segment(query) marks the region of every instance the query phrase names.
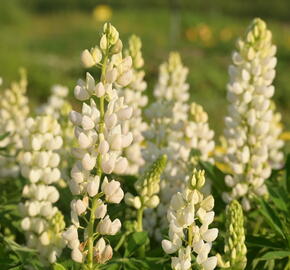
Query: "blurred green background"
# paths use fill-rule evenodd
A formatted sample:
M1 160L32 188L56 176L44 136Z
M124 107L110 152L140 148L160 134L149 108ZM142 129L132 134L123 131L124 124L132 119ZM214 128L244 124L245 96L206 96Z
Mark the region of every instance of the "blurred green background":
M263 0L230 0L118 0L104 1L82 0L0 0L0 75L4 80L4 85L8 85L11 80L18 79L18 67L25 67L28 73L29 85L29 95L34 103L44 102L48 96L51 85L58 83L70 86L71 94L78 78L83 77L85 72L80 63L80 52L98 43L100 30L104 20L110 20L119 31L124 44L130 35L134 33L140 36L143 42L143 52L145 60L146 79L149 84L149 95L157 79L159 64L167 59L168 53L172 50L178 50L181 54L185 64L190 68L189 78L191 98L205 107L209 114L211 126L220 134L223 127L223 119L226 109L226 86L228 78L227 68L231 61L230 57L235 45L236 38L244 33L247 26L254 17L260 17L266 21L273 33L274 41L278 47L278 57L277 76L275 82L276 90L275 99L282 114L284 123L289 131L290 127L290 107L288 103L290 99L290 0L267 1Z

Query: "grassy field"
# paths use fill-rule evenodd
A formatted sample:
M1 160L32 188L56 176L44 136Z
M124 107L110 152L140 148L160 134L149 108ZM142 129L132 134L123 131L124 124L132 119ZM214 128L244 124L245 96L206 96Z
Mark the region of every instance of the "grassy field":
M113 11L111 21L117 27L124 42L133 33L139 35L143 41L143 48L145 60L146 76L149 86L149 95L157 79L159 64L166 59L170 50L178 50L190 70L189 75L191 98L205 107L209 114L212 127L220 134L223 127L223 119L227 102L225 98L227 78L227 68L231 61L230 57L235 45L236 38L243 33L252 18L245 18L221 16L217 13L198 14L193 11L182 11L178 14L174 14L167 9L122 9ZM81 66L79 57L81 50L95 45L101 28L101 23L96 22L92 14L78 11L37 14L27 13L20 9L11 11L0 19L0 75L4 80L4 85L18 78L17 69L24 66L28 71L29 85L29 95L35 104L46 100L51 85L57 83L68 85L72 91L77 79L84 76L85 71ZM278 108L283 114L283 120L287 128L290 129L290 108L288 104L290 97L290 85L289 81L290 67L290 24L273 20L267 20L269 27L273 32L274 41L278 46L278 56L277 77L275 81L276 91L275 100L278 104ZM180 21L174 33L174 21Z

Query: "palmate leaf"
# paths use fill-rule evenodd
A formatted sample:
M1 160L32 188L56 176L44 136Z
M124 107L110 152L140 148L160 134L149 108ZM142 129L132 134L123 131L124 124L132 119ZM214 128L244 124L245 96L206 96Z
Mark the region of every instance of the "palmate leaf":
M147 232L135 232L131 234L130 234L127 239L125 253L125 257L127 257L132 256L134 252L138 250L141 246L145 245L147 241L149 241L148 235Z

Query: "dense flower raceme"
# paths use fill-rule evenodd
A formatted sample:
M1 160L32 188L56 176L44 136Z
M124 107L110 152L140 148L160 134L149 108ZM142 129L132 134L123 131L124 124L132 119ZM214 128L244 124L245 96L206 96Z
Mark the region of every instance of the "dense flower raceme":
M225 247L224 249L225 253L224 260L219 255L219 267L229 269L241 270L245 269L247 262L247 256L246 258L247 249L245 243L245 235L244 224L243 211L241 206L238 201L234 200L227 206L226 213L226 224Z
M144 143L144 139L142 133L147 127L146 123L142 120L142 108L147 105L148 101L148 97L142 94L146 90L147 84L144 80L145 73L143 69L144 61L142 55L141 49L142 45L140 38L134 35L129 38L129 49L125 52L127 56L131 56L132 60L132 80L128 86L124 88L120 88L120 95L124 97L126 104L133 108L133 113L132 118L124 122L123 126L124 130L131 130L133 137L133 141L131 145L125 149L124 154L128 161L128 167L125 173L128 174L137 174L139 170L140 166L144 165L144 160L141 153Z
M162 240L162 249L168 254L178 253L176 257L172 257L171 267L175 270L190 270L192 265L191 258L192 251L196 256L196 262L203 270L211 270L215 268L217 264L217 256L208 257L213 242L217 237L218 233L218 229L214 228L209 229L209 225L213 222L214 217L214 213L213 209L214 205L214 200L212 195L205 197L200 190L204 185L205 182L204 171L200 171L194 170L192 178L187 182L187 187L173 195L167 214L169 225L169 240Z
M273 117L270 125L269 134L272 138L272 142L269 146L269 160L270 164L273 169L280 169L283 167L284 163L284 155L281 149L284 145L284 141L280 139L281 133L282 135L283 127L281 121L282 115L281 117L281 113L277 112L276 109L274 102L273 101L271 105L273 112Z
M62 158L59 166L61 170L62 176L62 180L58 183L62 186L66 184L63 180L69 181L69 173L70 165L72 162L71 153L71 149L75 143L74 137L73 126L71 122L69 121L68 116L72 109L71 105L67 100L69 90L66 86L58 85L54 85L51 89L51 95L49 98L47 103L40 106L37 110L38 114L43 114L52 115L56 119L57 119L61 127L61 135L63 139L63 145L59 151Z
M9 132L9 135L0 141L0 147L8 147L8 154L12 157L0 157L0 175L3 177L10 176L14 177L18 175L19 171L19 166L15 162L15 156L18 150L22 149L22 141L21 136L25 129L25 121L29 114L28 99L26 96L27 85L27 81L25 71L21 69L21 77L20 82L16 82L12 83L11 87L6 89L1 93L0 98L0 134L3 135Z
M104 178L103 173L108 175L112 173L120 174L125 172L128 164L127 159L121 155L132 142L133 138L132 133L123 129L123 123L131 118L133 109L124 103L124 97L120 97L114 86L116 85L119 89L128 85L132 78L132 60L130 56L122 58L122 44L117 31L111 24L105 24L99 47L94 47L91 51L85 50L82 54L82 60L86 67L101 66L102 72L99 82L88 73L85 81L80 80L74 91L75 97L83 102L81 112L71 111L70 118L75 127L75 136L79 146L72 151L76 161L71 171L71 179L68 183L72 193L78 197L71 202L71 214L72 224L63 235L72 251L71 256L74 261L85 263L89 269L93 269L95 263L103 264L112 257L112 248L104 239L103 235L114 235L121 229L121 223L119 219L111 220L107 210L107 203L118 204L123 198L124 194L119 182L106 176ZM90 216L83 221L86 222L84 239L79 240L78 230L84 228L80 225L79 216L83 217L87 215ZM95 239L95 232L99 237Z
M207 115L204 111L201 106L194 103L190 106L187 103L189 95L186 80L188 69L183 66L179 54L171 52L168 62L161 65L158 84L153 92L157 100L149 106L145 113L150 124L144 134L146 141L146 148L143 152L144 159L148 165L160 155L165 153L168 157L168 164L161 182L160 203L158 207L157 212L147 211L144 225L152 234L155 229L155 235L157 239L161 240L161 236L160 229L167 227L167 222L165 216L166 210L168 206L172 195L184 187L186 177L188 174L188 162L192 148L201 152L200 158L204 160L208 160L209 154L214 148L213 138L214 134L209 128L207 121Z
M127 193L125 197L125 201L128 205L132 206L137 209L144 208L142 209L149 208L156 208L159 203L159 199L158 194L160 190L160 179L161 175L164 170L166 165L167 159L166 155L163 155L157 159L146 171L142 177L136 181L134 185L135 189L138 194L137 196L133 196L131 193Z
M65 244L61 234L65 226L62 214L53 204L59 199L59 193L53 184L60 180L61 175L58 166L61 158L57 152L62 145L62 142L60 126L55 119L50 116L38 116L36 119L28 118L25 123L26 128L23 137L23 150L19 153L18 158L20 165L22 176L28 180L26 185L24 186L22 195L25 201L19 205L20 211L23 217L21 224L22 228L25 232L28 247L36 249L40 254L40 258L47 263L54 263L60 255Z
M273 149L271 145L276 143L277 138L273 134L273 111L271 107L271 98L274 93L274 87L272 84L275 74L275 68L277 61L275 56L276 48L271 42L272 36L270 31L266 29L266 25L261 19L255 19L249 28L244 38L237 41L237 50L233 54L233 64L229 69L230 79L227 97L230 103L228 110L228 115L225 119L226 128L225 133L227 141L227 150L225 161L230 167L232 171L232 175L227 175L225 181L231 191L224 194L224 198L227 202L233 199L241 199L244 210L249 210L251 206L250 202L253 196L263 196L267 194L267 189L264 181L271 175L270 152Z

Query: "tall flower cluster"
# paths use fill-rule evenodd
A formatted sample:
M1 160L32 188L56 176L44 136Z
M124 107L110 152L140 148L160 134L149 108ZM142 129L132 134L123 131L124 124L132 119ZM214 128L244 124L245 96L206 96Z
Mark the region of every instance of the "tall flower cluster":
M198 150L201 154L199 158L205 160L209 159L209 154L214 147L213 137L214 133L209 128L207 121L207 115L204 111L201 106L193 103L190 107L187 103L189 96L188 90L189 86L186 82L186 78L189 70L182 64L181 59L178 53L171 53L168 62L161 64L158 83L155 88L154 93L156 100L145 112L150 124L144 134L146 141L146 148L143 152L144 159L149 164L159 156L165 153L168 157L168 165L163 175L161 183L160 200L160 204L156 212L146 211L145 227L152 233L155 232L156 239L161 240L161 229L167 228L167 221L165 217L166 210L173 194L182 189L185 185L185 180L188 174L188 163L192 149Z
M125 200L126 204L131 206L137 209L137 231L143 231L143 210L150 208L152 209L157 207L160 201L158 194L160 190L160 181L161 175L166 167L167 157L166 155L162 155L147 169L142 177L136 181L134 185L137 195L136 197L130 193L126 193Z
M225 258L226 262L219 265L224 268L231 269L241 270L245 269L247 262L247 256L246 258L247 249L245 243L245 237L244 224L243 211L241 205L235 199L227 206L226 213L226 226L225 249L224 247L225 254Z
M189 151L192 149L199 151L198 158L199 160L214 162L210 155L214 150L215 146L214 137L214 131L209 128L208 119L208 114L204 110L202 106L193 102L190 106L189 115L188 120L184 123L184 127L185 140L184 147L181 151L185 154L185 158L189 156Z
M49 116L38 116L36 119L28 118L26 121L26 129L23 138L23 150L19 153L18 160L20 165L22 176L28 180L28 183L24 186L22 195L25 201L20 204L20 211L23 217L21 224L22 228L25 232L28 247L36 249L39 253L41 259L45 262L54 263L60 255L65 244L61 234L65 226L62 214L53 204L59 200L59 193L53 184L59 181L61 175L58 166L61 158L57 152L62 145L62 140L60 127L56 120Z
M188 182L187 186L182 192L178 192L172 197L167 214L167 218L169 223L169 240L162 240L162 249L168 254L173 254L177 252L177 256L173 257L171 263L172 269L179 270L186 270L191 269L192 264L191 257L192 251L195 255L195 261L203 270L211 270L215 268L217 264L217 256L208 257L213 242L217 237L218 233L218 229L214 228L209 229L209 225L214 221L214 213L213 209L214 205L214 198L210 195L205 197L200 190L204 186L205 180L204 171L200 171L194 170L192 178Z
M163 155L157 159L149 168L142 177L135 182L134 186L139 196L134 196L130 193L127 193L125 199L127 204L139 209L142 207L145 208L156 208L159 203L159 199L158 194L160 190L160 177L166 165L167 159L166 155Z
M269 146L269 160L270 164L273 169L281 169L284 163L284 155L281 149L284 145L284 141L280 138L281 133L282 135L283 127L281 122L282 114L276 111L276 107L274 102L272 102L271 106L274 113L273 112L273 117L270 126L269 133L272 138L273 138L272 142Z
M74 137L73 126L71 122L69 121L68 116L72 108L70 103L66 99L70 90L66 86L58 85L54 85L51 89L51 95L49 98L47 103L39 107L37 111L40 114L52 115L57 120L61 127L61 133L63 140L63 145L59 152L62 157L60 164L61 174L62 172L62 178L59 184L64 185L65 183L63 180L69 181L69 169L72 162L71 157L71 149L74 145Z
M51 115L56 118L59 119L61 115L61 111L67 102L66 99L68 95L69 90L66 86L58 85L53 85L51 89L51 94L49 98L47 103L40 106L37 110L39 114Z
M128 86L120 90L120 95L124 97L126 104L133 108L133 113L131 119L124 122L123 127L126 130L130 130L133 135L133 141L131 145L125 149L124 155L128 161L128 166L125 172L127 174L134 174L138 173L139 169L144 163L144 161L141 152L144 143L144 139L142 133L146 128L147 124L143 121L142 114L142 108L146 106L148 102L148 97L142 94L148 85L144 80L145 73L143 69L144 63L141 50L142 44L140 38L134 35L129 38L129 48L126 52L126 56L131 56L132 60L132 72L133 70L132 80Z
M8 147L8 154L13 157L0 157L0 175L3 177L12 176L16 176L19 172L19 166L15 162L15 156L22 147L22 141L21 137L25 129L25 121L29 113L28 100L26 96L27 86L27 81L25 71L21 69L21 77L20 82L16 82L12 83L11 87L3 91L0 96L0 134L3 135L9 132L9 135L0 141L0 147Z
M177 123L181 120L185 120L187 112L188 106L186 103L189 98L189 92L188 94L189 85L186 80L188 73L188 68L183 65L179 53L175 52L172 52L169 57L168 62L161 64L159 71L159 77L158 82L154 90L154 95L157 100L166 101L172 103L173 109L172 115L173 119L172 118L173 123Z
M275 56L276 48L272 43L272 36L265 23L260 19L255 19L248 29L244 39L237 40L237 51L234 52L232 59L234 64L229 67L230 80L228 87L227 97L230 103L228 107L228 115L225 119L226 128L225 133L228 146L225 161L229 164L232 171L232 175L227 175L225 181L231 191L224 194L224 200L229 201L236 199L241 199L244 210L249 210L251 206L250 202L253 196L262 196L268 193L264 181L271 175L271 166L269 162L270 156L271 145L276 143L274 138L271 133L271 125L273 122L273 111L271 107L271 98L274 93L274 87L272 83L275 76L275 68L277 61Z
M120 219L111 220L107 210L107 203L119 204L123 198L124 194L119 182L108 176L113 173L119 174L124 173L127 168L128 162L126 158L122 156L123 150L132 143L133 138L132 133L123 129L123 123L131 118L133 109L124 103L124 97L120 97L114 86L119 88L127 86L131 82L132 76L132 60L130 56L122 58L122 44L117 31L112 25L105 23L99 47L97 46L90 50L85 50L82 54L82 60L86 67L94 66L101 67L101 78L97 81L87 72L86 81L80 80L74 90L75 97L83 102L81 112L71 111L70 118L75 128L75 136L79 146L73 149L73 155L77 159L71 171L71 179L69 183L71 191L76 197L71 203L71 214L72 224L63 235L72 251L71 256L74 261L84 263L88 269L94 269L95 264L103 264L112 257L112 247L106 243L104 236L117 234L121 227ZM83 238L79 238L79 231L85 229ZM85 226L80 226L81 222L85 222ZM80 222L79 217L84 218Z

